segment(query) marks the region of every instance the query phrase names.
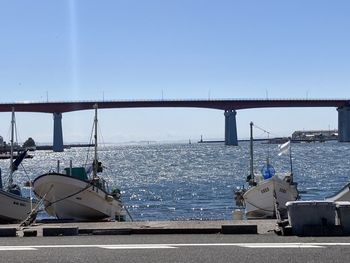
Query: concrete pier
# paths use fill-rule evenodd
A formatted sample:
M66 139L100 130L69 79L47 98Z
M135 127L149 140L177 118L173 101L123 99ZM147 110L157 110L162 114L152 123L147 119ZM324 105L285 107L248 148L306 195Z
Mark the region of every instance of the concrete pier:
M245 235L249 234L262 235L269 235L274 234L286 236L294 235L293 230L287 221L278 222L276 219L264 219L260 220L228 220L206 221L188 220L190 221L150 221L128 222L60 222L60 220L50 220L47 222L37 222L29 226L23 228L16 224L0 225L0 239L8 237L35 237L58 236L75 236L98 235L175 235L183 234L192 235L200 234L203 235L213 234L234 235ZM307 225L303 227L301 236L340 236L349 237L349 232L345 231L341 225Z
M63 141L62 124L62 113L53 113L54 124L53 137L53 151L56 152L62 152L64 149Z
M350 107L348 106L344 107L340 107L337 109L338 113L338 141L341 142L350 142Z
M19 228L18 225L8 225L2 230L7 232L9 228L12 232L17 229L17 236L21 237L34 236L50 236L99 235L131 235L135 234L139 235L162 234L233 234L268 234L276 228L276 220L229 220L207 221L151 221L129 222L81 222L61 223L53 221L49 223L42 223L38 222L24 229Z
M236 111L231 109L232 110L225 110L224 117L225 115L225 145L229 145L236 146L238 145L237 133L236 116Z

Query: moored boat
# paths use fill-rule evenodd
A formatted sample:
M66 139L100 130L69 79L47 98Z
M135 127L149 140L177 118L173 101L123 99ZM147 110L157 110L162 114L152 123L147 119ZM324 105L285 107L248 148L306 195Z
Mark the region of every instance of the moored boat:
M4 224L17 223L24 221L32 211L33 207L37 203L29 197L23 197L19 191L17 187L13 189L3 190L5 189L0 189L0 224Z
M245 214L247 219L260 218L273 218L286 217L286 202L298 200L299 194L298 196L297 184L293 180L292 162L291 165L291 169L290 173L284 174L276 174L275 170L271 164L269 164L269 158L267 158L267 162L261 171L261 175L254 172L253 161L253 124L251 121L250 128L250 173L247 179L249 185L248 189L243 189L235 192L237 204L242 204L245 208ZM289 150L290 157L290 161L292 160L291 155L290 142L287 142L281 146L281 152L285 152Z
M22 161L25 157L27 153L27 150L18 155L14 161L13 154L14 135L15 117L14 108L12 108L11 133L11 140L10 163L10 172L8 178L8 185L3 188L3 184L0 169L0 224L7 223L18 223L24 221L32 211L36 203L30 196L26 197L22 195L21 189L18 185L14 183L13 179L13 175Z
M96 221L106 219L122 221L125 216L122 207L122 203L120 199L120 194L117 189L112 193L108 190L107 183L101 178L88 179L86 172L84 167L65 168L66 173L50 172L42 175L36 178L33 183L34 187L34 191L37 196L41 197L48 193L44 199L44 204L46 212L50 215L62 219L81 221Z
M61 173L58 168L56 172L50 172L42 175L36 178L33 183L34 191L37 196L44 199L44 205L47 213L60 219L64 219L78 221L116 220L121 221L125 220L125 213L123 208L119 189L110 190L106 181L97 174L104 170L100 161L98 161L97 148L97 105L95 105L94 132L94 157L91 167L73 167L72 164Z

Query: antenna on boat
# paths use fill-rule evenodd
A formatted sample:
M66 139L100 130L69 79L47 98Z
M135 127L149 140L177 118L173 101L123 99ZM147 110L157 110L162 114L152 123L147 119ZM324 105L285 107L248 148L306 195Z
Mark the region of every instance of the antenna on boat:
M250 179L253 183L254 179L254 175L253 160L253 124L254 126L253 122L250 122Z
M291 180L293 183L293 172L292 157L291 143L291 139L288 141L290 142L289 149L290 165L290 168Z
M97 116L97 111L98 107L97 103L93 105L94 110L95 110L94 127L94 153L93 170L93 178L95 178L97 176L98 168L97 149L97 131L98 133L97 125L98 121Z
M270 133L268 132L267 131L268 141L267 140L268 144L267 151L268 151L266 163L267 167L269 167L269 163L270 153L270 138L269 137Z
M14 134L15 116L14 107L12 107L11 127L11 131L10 148L10 166L9 183L9 187L11 187L13 183L13 179L12 176L14 171L13 166L13 162L14 144Z

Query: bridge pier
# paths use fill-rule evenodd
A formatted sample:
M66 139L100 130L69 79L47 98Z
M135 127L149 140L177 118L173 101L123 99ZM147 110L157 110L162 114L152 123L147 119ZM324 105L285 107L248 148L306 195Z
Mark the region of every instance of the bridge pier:
M236 111L231 109L232 110L225 110L224 117L225 115L225 145L229 145L236 146L238 145L237 133L236 118Z
M62 113L53 113L54 124L53 137L53 151L56 152L61 152L64 150L63 143L62 123Z
M348 106L343 106L345 107L340 107L337 109L338 113L338 141L341 142L350 142L350 107Z

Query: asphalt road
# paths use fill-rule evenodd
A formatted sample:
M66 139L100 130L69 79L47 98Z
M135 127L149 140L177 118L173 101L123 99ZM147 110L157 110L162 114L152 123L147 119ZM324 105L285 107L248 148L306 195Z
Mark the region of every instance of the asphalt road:
M23 238L0 238L0 262L86 262L126 262L130 263L137 262L209 262L213 263L226 262L345 262L350 259L350 237L320 237L316 238L284 237L273 235L213 235L145 235L115 236L90 236L68 237L45 237Z

